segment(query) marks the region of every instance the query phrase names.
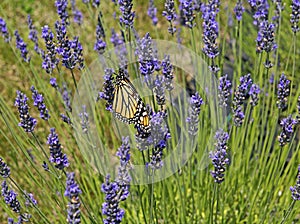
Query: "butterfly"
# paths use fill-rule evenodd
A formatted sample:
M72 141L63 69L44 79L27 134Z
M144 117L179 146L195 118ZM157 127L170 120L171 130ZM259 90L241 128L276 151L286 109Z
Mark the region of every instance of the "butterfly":
M115 82L113 94L112 111L115 117L124 122L130 124L134 124L137 131L139 137L146 138L150 135L150 120L149 113L144 103L133 85L126 76L125 70L120 69L115 79Z

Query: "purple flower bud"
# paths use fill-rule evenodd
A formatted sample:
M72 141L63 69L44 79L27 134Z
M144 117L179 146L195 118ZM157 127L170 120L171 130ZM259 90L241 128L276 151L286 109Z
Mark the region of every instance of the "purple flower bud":
M2 188L1 193L2 197L3 197L5 202L12 210L13 211L17 213L20 213L21 209L21 207L20 203L17 198L17 194L12 190L9 190L8 186L6 182L7 181L3 181L1 185Z
M0 158L0 176L4 178L8 178L10 175L10 169L6 163L4 162L2 158Z
M149 6L148 9L147 14L151 19L154 26L156 26L158 22L158 19L156 15L157 13L157 9L154 4L154 0L150 0L149 2Z
M199 116L201 109L201 105L203 104L203 100L200 96L198 92L196 92L195 95L192 96L190 100L189 115L186 120L188 124L188 132L192 135L196 135L198 131L199 117Z
M62 24L67 25L69 25L68 16L67 8L68 4L68 0L56 0L55 3L55 5L57 9L57 13L59 16L62 22Z
M42 37L45 41L46 46L47 50L46 54L45 54L43 59L42 68L48 73L52 73L53 70L57 65L59 61L56 57L57 52L56 49L55 45L53 41L54 37L54 35L47 25L42 28Z
M256 52L258 53L262 53L262 51L264 51L268 53L278 48L277 47L275 40L275 25L271 23L269 25L268 21L263 21L265 22L262 22L259 28L258 35L256 41Z
M285 145L289 142L290 142L293 136L294 130L294 126L298 123L297 120L293 119L291 115L290 114L287 118L283 118L280 122L280 126L282 127L282 131L278 137L278 140L281 147Z
M191 0L180 0L180 7L179 5L180 12L180 16L181 24L188 27L188 28L192 29L195 25L194 21L195 17L193 5L193 1Z
M10 42L11 38L7 28L6 23L4 19L0 17L0 32L5 41L6 42Z
M28 54L27 46L26 44L20 36L17 30L16 30L14 34L16 38L16 46L18 50L19 48L21 55L21 56L25 62L29 63L31 58Z
M84 104L82 107L82 111L83 112L79 113L81 128L82 128L82 131L85 135L88 131L89 127L89 117L87 112L86 111L86 107Z
M35 105L38 109L40 113L40 117L45 120L48 120L50 117L48 110L45 105L44 103L44 99L42 95L38 93L38 92L33 85L31 88L32 94L32 98L34 101L34 107Z
M133 25L133 21L135 16L135 12L133 10L132 12L133 3L132 5L132 0L118 0L119 6L120 6L120 10L122 15L120 17L120 23L127 28L132 27Z
M170 24L168 28L168 32L172 34L173 35L176 31L176 29L173 24L175 21L177 17L175 9L174 0L166 0L165 3L165 9L162 14L167 20L169 23Z
M170 57L169 55L165 55L163 60L162 61L161 65L162 67L162 74L164 75L165 79L165 86L168 91L171 91L173 88L172 81L174 77L173 74L173 66L170 61Z
M98 23L96 29L96 42L94 46L94 50L98 52L100 55L104 53L106 46L106 44L104 40L105 36L105 34L101 20L101 14L99 14L98 17Z
M236 17L237 20L240 21L242 20L242 14L244 13L245 9L243 6L242 2L240 1L242 0L238 0L236 5L234 9L234 10Z
M282 74L278 83L277 88L277 106L280 110L284 111L287 107L287 103L288 97L290 93L290 79L289 81L283 73Z
M227 74L224 74L226 75L220 77L219 80L219 85L218 89L219 91L218 95L219 99L219 105L223 107L226 107L228 102L228 97L230 96L231 92L231 83L229 79Z
M76 7L76 0L71 0L71 7L73 15L74 22L80 25L83 23L83 16L81 11L77 9L79 8Z
M291 17L290 19L292 30L294 34L298 32L300 29L298 24L300 19L300 1L298 0L293 0L292 3L291 7L292 9Z
M252 85L249 91L250 99L250 103L253 107L257 105L258 103L258 94L260 93L260 89L258 85L256 84L252 84Z
M39 48L38 41L38 35L37 35L38 33L34 25L33 26L33 22L30 16L31 15L28 15L27 20L28 24L29 32L28 38L34 43L34 49L39 55L44 56L44 54L43 50Z
M100 92L99 95L99 99L102 99L106 100L106 110L112 111L112 106L114 95L114 81L113 77L114 71L113 69L108 68L104 70L106 71L105 72L104 81L105 79L103 86L103 92Z

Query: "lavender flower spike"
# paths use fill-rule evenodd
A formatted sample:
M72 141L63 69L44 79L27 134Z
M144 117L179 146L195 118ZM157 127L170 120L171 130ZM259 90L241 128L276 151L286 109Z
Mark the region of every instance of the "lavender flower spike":
M174 0L166 0L165 3L165 9L162 14L166 18L169 23L170 24L168 28L168 32L172 34L172 35L176 32L176 28L173 25L177 17L175 10L175 7Z
M227 132L225 132L221 129L216 132L215 139L217 140L216 145L215 151L210 153L210 157L212 160L213 165L215 169L213 170L215 171L211 171L211 174L215 180L215 182L219 184L223 182L224 180L224 173L226 169L226 165L230 164L229 163L229 160L227 154L227 142L229 138L229 136Z
M243 6L242 1L240 0L238 0L236 5L234 9L234 10L236 17L237 20L240 21L242 20L242 14L244 13L245 9Z
M133 3L132 5L132 0L120 0L118 1L120 8L120 10L122 15L120 17L120 23L127 28L131 28L133 25L133 21L135 16L135 12L132 11Z
M293 200L298 200L299 202L300 198L300 164L298 167L298 172L296 185L292 187L291 185L290 190L291 191Z
M20 203L17 198L17 194L12 190L9 190L8 186L6 182L7 181L3 181L1 185L2 188L1 193L2 197L3 197L5 202L14 212L19 213L20 213L21 209L21 207Z
M165 81L165 86L168 91L171 91L173 88L172 81L174 77L173 74L173 66L170 61L170 57L169 55L165 55L164 59L163 59L161 64L162 68L162 74L164 75Z
M98 17L98 21L96 29L96 42L94 46L94 50L98 52L99 54L100 55L104 53L106 46L106 44L104 40L105 36L105 34L101 20L101 14L99 14Z
M67 8L68 4L68 0L56 0L55 3L55 5L57 9L57 13L59 16L62 22L62 24L67 25L69 25L68 16Z
M80 214L80 208L81 202L80 204L79 194L83 193L82 192L79 187L75 180L75 174L73 173L67 173L66 188L64 195L69 198L68 206L67 213L68 211L67 222L70 224L77 224L81 223Z
M296 34L300 29L298 24L300 19L300 1L298 0L293 0L292 2L291 9L292 7L292 12L290 20L293 33Z
M47 144L49 145L50 155L49 161L52 163L54 163L56 168L60 170L63 170L64 168L69 166L68 158L67 158L66 154L63 154L62 152L62 148L58 138L58 136L55 132L55 130L56 129L52 128L50 129L50 133L47 139Z
M59 61L56 57L57 51L56 53L56 48L54 42L53 43L54 35L52 31L51 31L47 25L42 28L42 37L45 41L46 46L47 50L46 54L44 56L44 60L42 64L42 68L46 70L47 73L52 73L53 69L55 68Z
M21 53L21 56L25 62L29 63L31 58L28 54L27 46L26 44L20 36L17 30L16 30L14 34L16 38L16 45L17 49L19 49Z
M290 80L288 80L284 74L282 74L278 83L277 88L277 106L280 110L284 111L287 107L287 99L290 93Z
M6 23L4 19L0 17L0 32L5 41L6 42L10 42L11 38L9 33L7 29Z
M26 95L23 93L19 91L17 91L17 96L15 100L15 106L17 106L19 112L20 120L19 126L21 126L24 130L26 132L33 132L37 122L36 119L32 118L29 114L29 107L27 104L28 99Z
M32 94L32 98L34 101L34 107L35 105L38 109L40 113L40 117L45 120L49 120L50 116L48 110L45 105L43 96L40 94L38 92L33 85L31 88Z
M198 92L196 92L195 95L192 96L190 100L189 115L186 120L189 126L188 128L188 132L192 135L196 135L198 130L199 116L201 110L201 106L203 103L203 101Z
M219 105L223 107L226 107L228 102L228 97L230 96L231 92L231 83L229 79L227 74L224 74L226 75L220 77L219 80L219 85L218 89L219 91L218 95L219 99Z
M183 25L191 29L195 26L194 20L195 18L193 4L193 0L180 0L180 11L181 21L182 25Z
M1 157L0 158L0 176L4 178L8 178L10 175L10 170L9 166L5 163Z
M157 13L157 9L154 4L154 0L149 0L149 5L148 9L147 14L152 20L153 25L156 26L158 22L158 19L156 15Z
M294 126L298 123L297 120L293 119L291 115L290 114L287 118L283 118L280 122L280 126L282 127L282 131L278 137L278 140L281 147L285 145L289 142L290 142L293 136L294 130Z
M28 25L29 31L30 29L28 37L34 44L34 49L39 55L43 56L44 54L43 50L39 48L38 41L37 31L29 14L27 18Z

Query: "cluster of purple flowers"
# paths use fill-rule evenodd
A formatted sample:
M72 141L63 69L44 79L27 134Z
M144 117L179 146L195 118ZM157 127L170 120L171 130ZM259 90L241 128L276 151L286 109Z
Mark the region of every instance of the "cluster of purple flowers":
M157 9L154 4L154 0L150 0L149 3L149 5L147 13L148 15L151 19L154 26L156 26L158 22L158 19L156 15L157 15Z
M198 92L197 92L191 97L190 102L189 111L189 115L186 120L188 124L188 132L192 135L196 135L198 131L199 117L199 116L201 109L201 105L203 104L203 100L200 96Z
M224 74L226 75L220 77L219 80L219 84L218 91L219 89L218 95L219 101L219 105L223 107L226 107L228 103L228 97L230 96L231 92L231 87L232 85L229 79L227 74Z
M27 103L28 99L26 95L20 91L17 91L17 96L15 100L15 105L18 109L20 118L20 121L19 126L23 128L25 132L33 132L35 127L37 123L36 119L31 117L29 114L29 107Z
M67 10L68 2L68 0L56 0L55 2L56 10L57 8L57 13L59 16L62 22L62 24L67 25L69 25L69 20L68 20L69 18Z
M211 171L211 174L215 180L215 182L219 184L223 182L224 180L224 174L226 169L226 165L230 164L229 163L229 159L227 155L227 148L228 150L227 143L229 137L228 133L223 131L222 129L221 129L216 132L215 138L217 141L215 145L215 150L214 152L210 152L210 158L212 159L212 163L214 167L214 171Z
M254 19L253 24L257 26L260 26L260 23L267 20L268 18L269 9L269 5L267 0L248 0L248 2L250 5L253 12L253 17Z
M120 158L120 165L118 169L118 176L115 181L110 181L110 175L107 175L105 183L102 184L101 189L104 194L105 192L105 201L102 205L102 214L107 217L102 221L107 224L112 223L121 223L122 218L124 217L125 211L119 207L119 203L125 200L129 195L129 189L131 178L129 174L130 166L129 162L130 158L130 154L129 137L124 138L123 136L122 140L122 144L118 150L116 155Z
M293 0L291 5L292 11L290 20L293 33L296 34L300 29L298 24L300 19L300 1L298 0Z
M240 21L242 20L242 16L245 10L245 7L244 9L243 4L241 0L237 0L237 1L236 5L234 9L235 15L237 20Z
M76 0L71 0L71 7L73 15L73 18L74 22L80 25L83 23L83 17L82 13L76 6Z
M6 42L10 42L11 38L7 28L6 23L4 19L0 17L0 32L5 41Z
M104 83L103 88L103 92L99 92L99 96L98 96L97 100L102 99L104 99L106 102L106 110L111 111L112 111L112 105L114 96L113 91L114 93L114 81L113 77L114 71L113 69L107 68L106 70L105 68Z
M134 16L135 18L135 13L136 12L132 11L133 3L132 5L132 0L118 0L118 2L122 16L121 14L120 19L120 23L127 28L131 27L133 26Z
M44 56L44 52L43 50L39 48L38 41L38 33L34 25L33 26L33 22L30 16L31 15L28 15L27 20L29 31L29 33L28 37L34 44L34 49L37 53L38 54L42 56L42 57Z
M164 77L164 83L166 90L170 91L174 88L173 87L172 81L174 77L173 72L173 66L171 62L170 61L170 57L169 55L165 55L164 58L161 63L162 73Z
M63 170L64 168L69 166L67 155L62 153L62 149L58 136L55 131L55 128L51 128L50 130L50 134L48 135L47 142L48 146L49 144L50 156L49 161L54 164L55 164L55 167L60 170Z
M70 112L72 112L71 102L71 98L70 94L71 94L67 87L66 83L63 83L63 88L61 93L62 95L63 100L65 105L65 109Z
M104 41L105 35L105 34L101 20L101 14L99 14L98 17L98 21L96 29L96 42L94 46L94 50L98 52L99 55L103 54L105 50L106 46L106 42Z
M64 195L69 198L68 206L67 211L68 213L67 218L67 222L71 224L77 224L81 223L80 214L80 208L81 202L80 204L79 194L81 194L82 193L78 185L75 180L75 174L73 173L67 173L66 188Z
M162 14L166 18L169 23L170 24L168 28L168 32L172 34L172 35L176 32L176 28L175 28L173 23L174 23L177 17L175 10L174 0L166 0L165 3L165 9Z
M17 198L17 194L12 190L9 190L8 186L6 182L7 181L3 181L1 187L2 187L1 194L4 199L5 203L10 206L11 210L17 213L20 213L21 209L21 207L20 203Z
M35 105L38 109L40 113L40 117L45 120L49 120L50 116L48 110L45 105L43 96L40 94L38 92L33 85L31 88L32 94L32 98L34 101L34 107Z
M180 0L179 11L180 9L180 16L181 24L191 29L195 26L194 20L195 18L193 3L193 0Z
M298 167L298 173L297 178L296 185L292 187L291 185L290 190L291 191L293 200L300 200L300 164Z
M0 176L3 178L8 178L10 175L10 169L8 165L4 162L2 158L0 158Z
M14 34L16 38L16 48L20 50L21 56L25 62L29 63L31 58L28 54L27 46L26 44L20 36L18 31L16 30L14 33Z
M290 93L290 80L283 74L282 74L278 83L277 88L277 106L280 110L284 111L287 107L287 99Z
M268 53L276 49L277 47L276 43L275 42L275 28L276 28L274 24L267 21L263 21L262 23L261 21L260 27L256 41L257 50L256 48L257 53L262 53L260 52L264 51Z
M287 118L283 118L280 122L280 126L282 127L282 130L278 137L278 140L281 147L285 145L289 142L290 142L293 136L294 130L294 126L298 123L297 120L293 119L291 115L290 114Z

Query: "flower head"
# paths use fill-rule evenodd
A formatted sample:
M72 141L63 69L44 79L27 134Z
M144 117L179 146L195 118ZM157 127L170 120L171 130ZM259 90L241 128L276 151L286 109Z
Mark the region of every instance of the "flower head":
M300 19L300 1L298 0L293 0L291 5L292 11L290 20L293 33L297 33L300 29L298 24Z
M253 17L254 19L253 24L257 26L260 26L260 23L267 20L269 11L269 5L267 0L248 0L248 2L250 5L253 12Z
M73 18L74 22L80 25L83 23L83 16L81 11L77 9L79 8L76 7L76 2L75 0L71 0L71 7L73 15Z
M284 146L285 145L289 142L290 142L293 136L294 130L294 126L298 123L297 120L293 119L291 115L290 114L287 118L283 118L280 122L280 126L282 127L282 131L278 137L278 139L280 146Z
M194 21L195 17L193 4L193 0L180 0L180 7L179 5L180 13L180 17L182 25L186 26L191 29L191 27L192 29L195 25Z
M7 28L6 23L4 19L0 17L0 32L5 41L6 42L10 42L11 38Z
M53 70L57 65L59 61L56 57L57 52L56 49L53 39L54 39L54 35L47 25L42 28L42 37L45 41L47 51L43 58L42 68L48 73L52 73Z
M68 89L66 83L63 83L63 89L62 96L65 106L66 110L70 112L72 112L71 101L70 91Z
M16 45L17 49L19 49L21 53L21 56L25 62L29 63L31 58L28 54L27 46L26 44L20 36L18 31L16 30L14 34L16 38Z
M27 103L28 99L26 95L23 93L19 91L17 91L17 96L15 100L15 105L18 109L20 118L20 121L19 126L23 128L25 132L33 132L37 122L36 119L32 118L29 114L29 107Z
M43 96L40 94L38 92L33 85L31 88L32 94L32 98L34 101L34 107L35 105L38 109L40 113L40 117L45 120L48 120L50 117L48 110L45 105Z
M165 86L168 91L171 91L173 88L172 81L174 77L173 74L173 66L170 61L170 57L169 55L165 55L163 60L162 61L161 65L162 69L162 73L164 76Z
M133 21L135 16L135 12L133 10L132 12L133 3L132 5L132 0L118 0L119 6L120 6L120 10L122 15L120 17L120 23L127 28L132 27L133 25Z
M237 20L240 21L242 20L242 14L244 13L245 9L243 6L242 1L240 0L238 0L234 9L234 10L236 17Z
M20 203L17 198L17 194L12 190L9 190L8 186L6 182L7 181L3 181L1 185L2 188L1 193L2 197L3 197L6 204L9 205L12 210L17 213L20 213L21 209L21 207Z
M57 9L57 13L59 16L63 24L68 25L69 25L68 16L67 8L68 4L68 0L56 0L55 3L55 5Z
M155 88L154 86L154 91L156 98L157 104L161 106L161 108L164 104L165 106L165 80L164 76L158 75L157 75L155 80L154 82Z
M4 162L2 158L0 158L0 176L4 178L8 178L10 175L10 169L8 165Z
M94 46L94 50L98 52L100 55L104 53L106 46L106 44L104 40L105 36L105 34L101 20L101 16L99 13L98 19L98 23L96 29L96 42Z
M258 94L260 93L260 89L258 85L256 84L252 84L250 89L249 91L250 99L250 103L253 107L257 105L258 103Z
M55 128L51 128L50 130L50 134L48 135L47 142L48 146L49 144L50 156L49 161L52 163L54 163L56 168L60 170L63 170L64 168L69 166L68 158L67 158L66 154L63 154L62 152L62 148L58 138L58 136L55 131Z
M147 14L152 20L153 25L156 26L158 22L157 15L156 17L157 11L157 9L154 4L154 0L149 0L149 5L148 9Z
M198 92L197 92L191 97L190 102L189 111L189 115L186 120L188 124L188 132L192 135L196 135L198 131L199 117L199 116L201 109L201 105L203 104L203 100L200 96Z
M67 173L66 188L64 195L65 196L69 198L67 213L68 211L67 221L68 223L73 224L77 224L81 223L80 216L80 208L81 202L80 204L79 194L83 193L82 192L79 187L75 180L75 174L73 173Z
M168 32L172 34L172 35L176 32L176 28L173 25L173 24L177 17L176 13L175 8L174 0L166 0L165 3L165 9L162 14L167 20L169 23L170 24L168 28Z
M35 205L35 206L37 205L37 201L34 197L32 193L26 193L25 198L26 198L25 202L25 206L28 207L31 205Z
M106 110L111 111L112 111L112 105L114 97L114 80L113 78L114 70L110 68L106 68L108 69L105 69L105 73L104 78L105 81L103 85L103 92L99 92L99 96L98 99L104 99L106 102Z
M227 132L225 132L221 129L216 132L215 138L217 141L215 145L215 150L214 152L210 152L210 157L212 160L213 165L215 169L211 172L211 174L215 180L215 182L221 184L224 180L224 174L226 169L226 165L230 164L229 163L229 160L227 154L227 142L229 138L229 136Z
M296 184L295 186L291 186L290 189L290 190L292 194L292 199L295 200L300 200L300 164L298 167L298 172Z
M218 89L219 91L218 95L219 99L219 105L225 107L227 106L228 100L229 95L230 97L231 91L231 83L229 79L227 74L224 74L226 75L220 77L219 80L219 85Z
M260 52L264 51L268 53L272 51L277 48L277 46L275 40L275 25L272 23L267 22L269 21L265 21L263 22L262 22L259 29L258 34L256 41L256 52L258 53L262 53Z
M30 16L31 15L28 15L27 20L29 30L29 34L28 37L34 44L34 49L39 55L43 56L44 54L43 50L39 48L38 41L38 37L37 33L38 34L36 29Z
M287 99L290 93L290 80L283 74L282 74L278 83L277 88L277 106L280 110L284 111L287 107Z
M83 70L84 66L83 49L78 37L76 35L73 40L72 42L71 40L71 47L73 51L74 67L76 63L77 65L78 63L78 68Z

